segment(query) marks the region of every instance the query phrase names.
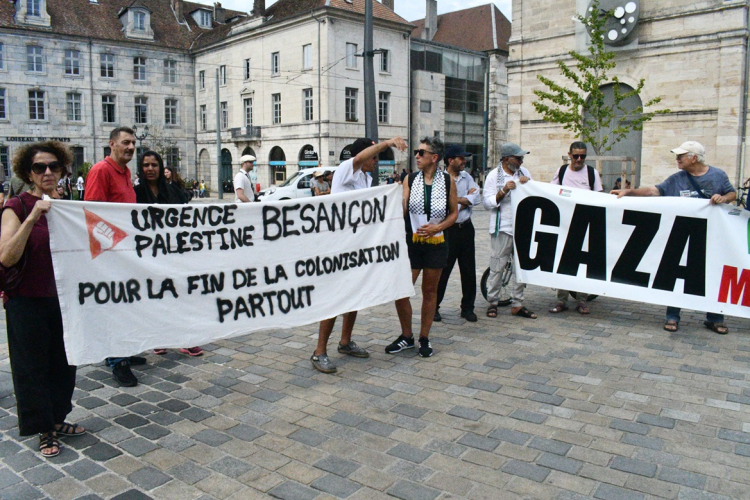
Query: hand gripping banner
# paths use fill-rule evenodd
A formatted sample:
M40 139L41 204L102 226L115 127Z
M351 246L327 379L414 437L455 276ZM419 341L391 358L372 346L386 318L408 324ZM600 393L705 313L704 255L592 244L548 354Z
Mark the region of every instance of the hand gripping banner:
M673 306L750 318L750 212L731 205L710 205L709 200L673 197L625 197L618 199L613 195L530 181L514 190L512 201L514 211L515 271L519 280L526 283L656 304Z
M327 196L271 203L155 205L54 201L48 217L53 263L63 319L66 350L70 364L100 363L105 357L124 357L156 348L193 346L269 328L291 328L414 295L405 240L401 187L394 185Z

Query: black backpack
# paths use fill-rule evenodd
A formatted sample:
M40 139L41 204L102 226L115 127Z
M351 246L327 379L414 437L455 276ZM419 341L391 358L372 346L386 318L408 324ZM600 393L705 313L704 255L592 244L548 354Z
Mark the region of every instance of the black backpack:
M590 188L593 192L595 184L595 168L589 165L586 165L588 172L588 179ZM559 183L562 186L564 176L568 166L567 164L561 166L558 177Z

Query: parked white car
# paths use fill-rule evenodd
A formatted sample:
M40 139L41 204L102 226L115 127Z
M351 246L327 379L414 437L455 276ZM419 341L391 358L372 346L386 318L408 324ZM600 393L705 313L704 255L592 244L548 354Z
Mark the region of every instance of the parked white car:
M269 201L294 199L308 197L312 196L310 185L314 173L319 170L335 172L338 167L317 167L313 168L306 168L300 170L290 177L280 185L273 185L260 191L258 199L262 202Z

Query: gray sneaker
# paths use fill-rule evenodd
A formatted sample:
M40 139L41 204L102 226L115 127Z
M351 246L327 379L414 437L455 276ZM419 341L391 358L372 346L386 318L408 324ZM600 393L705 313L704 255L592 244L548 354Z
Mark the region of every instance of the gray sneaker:
M319 371L325 373L335 373L337 370L336 366L333 363L329 358L326 353L322 353L324 354L318 355L313 354L310 359L313 366Z
M347 345L338 344L338 352L344 354L356 357L363 358L369 358L369 352L363 348L359 347L354 341L350 341Z

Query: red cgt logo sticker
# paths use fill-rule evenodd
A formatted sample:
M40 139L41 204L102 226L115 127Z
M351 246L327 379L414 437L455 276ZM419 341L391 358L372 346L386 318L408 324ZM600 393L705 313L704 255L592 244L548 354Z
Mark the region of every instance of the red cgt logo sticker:
M92 260L104 252L112 249L128 236L124 231L103 219L99 216L85 209L84 210L89 238L90 249Z

